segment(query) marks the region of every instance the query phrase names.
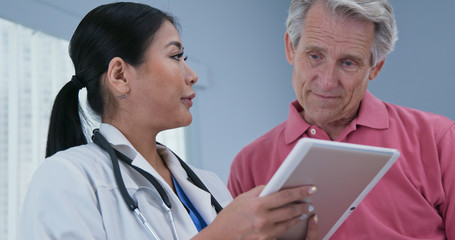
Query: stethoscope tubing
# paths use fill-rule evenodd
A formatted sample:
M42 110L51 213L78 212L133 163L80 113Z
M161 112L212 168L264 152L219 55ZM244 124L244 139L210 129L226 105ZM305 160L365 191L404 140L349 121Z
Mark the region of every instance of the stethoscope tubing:
M153 229L141 212L137 207L135 210L134 208L134 212L140 221L142 222L152 235L153 239L157 240L161 240L160 239L157 234Z
M92 138L93 142L106 151L110 157L112 163L114 176L118 187L123 199L132 212L133 211L139 220L149 231L154 239L158 240L160 239L149 223L139 209L137 204L128 193L122 177L119 165L119 159L121 160L137 171L147 179L156 189L162 201L162 207L168 222L172 229L174 239L179 240L171 210L171 203L164 189L152 175L142 169L131 164L133 161L123 154L113 148L110 144L99 131L98 129L94 129ZM218 213L223 209L221 206L208 189L197 176L188 165L173 152L171 152L175 155L186 172L191 182L198 187L207 192L211 195L211 202L217 213Z

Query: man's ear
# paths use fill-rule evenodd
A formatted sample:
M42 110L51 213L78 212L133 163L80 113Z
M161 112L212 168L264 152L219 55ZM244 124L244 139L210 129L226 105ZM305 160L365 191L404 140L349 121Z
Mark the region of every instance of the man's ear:
M293 66L294 64L295 51L293 47L292 41L288 33L289 32L286 32L284 37L285 47L286 57L289 64Z
M112 89L114 91L118 94L127 94L130 90L130 72L132 67L121 58L119 57L114 57L110 62L108 67L107 76L107 83Z
M369 76L369 80L372 80L376 78L379 74L385 62L385 57L383 60L379 62L373 67L372 68L370 71Z

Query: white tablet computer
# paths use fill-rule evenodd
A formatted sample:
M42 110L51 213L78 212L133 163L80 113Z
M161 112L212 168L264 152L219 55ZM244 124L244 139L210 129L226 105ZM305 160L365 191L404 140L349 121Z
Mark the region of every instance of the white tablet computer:
M311 204L315 207L315 211L318 216L318 231L319 239L327 239L332 235L367 194L388 170L399 156L399 151L395 149L384 148L306 138L301 138L259 195L264 196L284 188L305 185L313 185L317 186L317 192L310 197ZM280 239L302 239L306 232L306 222L302 222L280 236Z

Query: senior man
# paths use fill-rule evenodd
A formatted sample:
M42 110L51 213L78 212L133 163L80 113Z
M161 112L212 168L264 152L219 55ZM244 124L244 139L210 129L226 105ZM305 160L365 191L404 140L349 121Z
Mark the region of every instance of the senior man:
M397 33L392 7L387 0L293 0L290 7L285 36L285 49L287 60L293 67L292 82L297 98L290 106L288 119L242 149L232 163L228 186L232 194L236 196L258 185L265 185L300 138L313 138L399 149L401 155L397 161L330 239L455 239L455 123L445 117L384 102L374 97L367 89L369 81L376 78L384 65L386 55L393 49Z

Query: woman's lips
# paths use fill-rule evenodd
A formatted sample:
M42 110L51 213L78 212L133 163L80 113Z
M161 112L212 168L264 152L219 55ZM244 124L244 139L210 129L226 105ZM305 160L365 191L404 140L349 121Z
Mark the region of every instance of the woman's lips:
M196 98L195 97L195 93L192 94L186 97L181 98L181 102L189 108L192 107L193 103L192 99Z

